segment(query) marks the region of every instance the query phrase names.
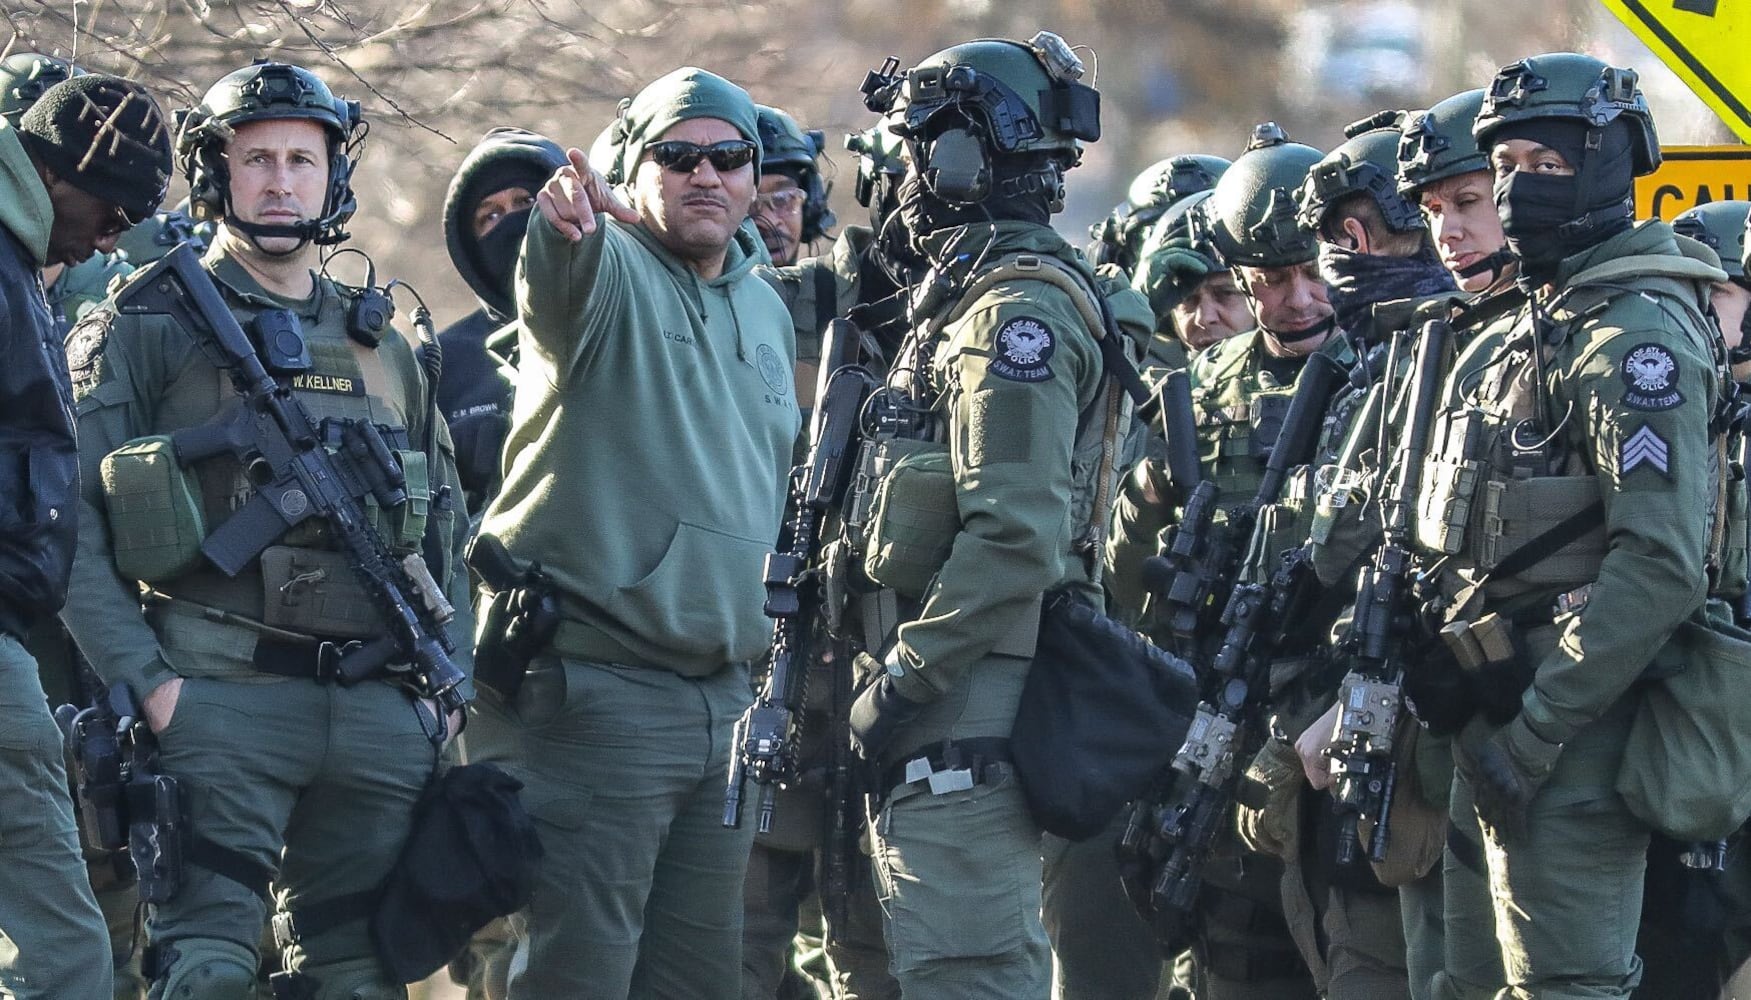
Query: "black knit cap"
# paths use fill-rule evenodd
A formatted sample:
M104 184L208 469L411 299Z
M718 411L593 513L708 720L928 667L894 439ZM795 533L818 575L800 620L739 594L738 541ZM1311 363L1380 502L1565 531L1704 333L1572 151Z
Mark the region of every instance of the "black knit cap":
M173 165L170 128L157 103L141 86L117 77L93 74L71 78L48 89L18 122L19 136L29 152L71 185L121 208L130 223L137 223L154 214L167 193Z

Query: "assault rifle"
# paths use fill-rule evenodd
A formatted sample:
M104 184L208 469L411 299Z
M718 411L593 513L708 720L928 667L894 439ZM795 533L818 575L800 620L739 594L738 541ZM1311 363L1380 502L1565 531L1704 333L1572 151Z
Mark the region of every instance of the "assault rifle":
M842 502L857 462L859 416L878 381L865 369L854 364L821 371L806 461L792 470L789 509L780 550L768 554L765 563L765 614L773 620L769 673L762 691L735 727L723 822L726 827L740 827L745 782L751 778L759 787L758 831L770 831L774 807L774 786L793 782L797 776L798 723L805 705L809 642L814 638L821 598L817 568L824 521ZM829 324L828 341L857 336L854 327L844 320ZM835 669L848 670L850 664L835 664Z
M1389 815L1396 782L1394 751L1403 709L1402 685L1421 601L1417 593L1411 539L1412 520L1446 365L1446 355L1453 331L1449 317L1440 317L1423 322L1418 335L1406 423L1396 445L1390 486L1382 506L1384 537L1372 564L1361 569L1352 623L1339 646L1352 657L1352 667L1341 685L1339 712L1328 754L1333 781L1332 795L1339 818L1337 853L1340 865L1354 862L1359 845L1358 819L1365 817L1374 823L1368 854L1373 861L1385 860Z
M1290 470L1311 460L1331 397L1348 376L1343 365L1326 352L1315 352L1307 359L1256 493L1250 500L1220 511L1225 516L1218 521L1219 500L1215 483L1204 479L1191 492L1179 523L1169 529L1164 550L1144 563L1144 581L1165 605L1169 627L1186 654L1196 656L1198 639L1216 634L1225 607L1218 597L1230 593L1260 510L1280 496Z
M407 664L422 692L450 712L464 707L463 674L451 659L456 647L444 628L453 611L418 553L398 558L369 521L364 499L372 496L385 511L408 503L405 475L374 424L351 421L340 430L339 448L331 452L326 442L330 432L314 420L293 392L271 373L187 244L182 244L138 274L115 298L120 313L167 315L191 333L207 360L228 374L242 405L235 415L172 437L179 462L186 464L220 452L234 454L257 483L255 494L202 542L202 553L225 574L234 576L295 525L321 517L353 569L385 627L384 635L369 641L322 646L325 663L343 684L361 681L397 664ZM278 375L294 374L309 365L307 352L276 351ZM445 492L432 498L435 505L454 501ZM298 334L281 330L279 341Z
M1232 583L1215 624L1223 628L1222 641L1202 678L1205 695L1183 744L1152 795L1134 804L1118 846L1122 866L1128 869L1127 887L1135 907L1158 921L1174 921L1190 914L1201 882L1202 866L1231 810L1237 776L1236 761L1257 708L1267 693L1271 654L1287 636L1318 584L1304 550L1288 551L1267 583ZM1347 376L1343 365L1326 353L1315 353L1308 359L1258 491L1250 501L1230 515L1229 531L1246 531L1225 545L1243 550L1261 509L1279 499L1290 469L1310 461L1332 396ZM1230 582L1237 569L1210 561L1205 568L1220 570ZM1174 610L1196 622L1191 605L1174 605ZM1193 493L1213 496L1213 487L1206 480ZM1196 586L1216 586L1217 576L1202 578Z

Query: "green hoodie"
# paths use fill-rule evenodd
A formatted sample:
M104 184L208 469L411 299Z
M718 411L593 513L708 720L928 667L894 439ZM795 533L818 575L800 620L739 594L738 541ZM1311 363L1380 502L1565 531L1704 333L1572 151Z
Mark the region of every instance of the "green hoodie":
M10 123L0 119L0 224L22 243L38 268L45 266L53 215L52 206L47 192L34 165L19 141L17 131Z
M599 215L595 232L571 244L542 217L531 218L518 277L520 370L512 424L504 455L505 485L485 515L481 532L499 537L521 561L538 560L560 587L565 618L607 636L630 661L703 677L727 663L756 659L767 645L771 626L763 614L762 564L778 538L791 450L801 421L791 382L795 340L789 315L775 292L754 274L759 242L746 228L737 231L719 277L705 282L640 226L627 226Z

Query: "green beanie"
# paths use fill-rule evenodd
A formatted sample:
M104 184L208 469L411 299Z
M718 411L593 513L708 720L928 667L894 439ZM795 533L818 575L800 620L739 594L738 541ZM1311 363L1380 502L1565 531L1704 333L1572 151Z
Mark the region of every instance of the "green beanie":
M683 67L655 80L632 98L623 100L611 132L618 154L612 167L606 174L610 183L621 184L629 181L648 143L658 141L665 132L679 122L697 118L717 118L732 124L742 136L756 144L754 167L755 179L759 178L762 158L759 143L756 106L748 93L740 87L713 73L693 67Z

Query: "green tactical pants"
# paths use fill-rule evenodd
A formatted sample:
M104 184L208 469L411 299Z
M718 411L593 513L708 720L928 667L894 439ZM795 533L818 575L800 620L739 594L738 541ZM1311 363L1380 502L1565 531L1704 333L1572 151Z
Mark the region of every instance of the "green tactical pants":
M1194 995L1200 1000L1315 1000L1320 995L1310 972L1302 960L1282 911L1283 866L1277 859L1247 851L1235 836L1224 833L1216 842L1208 859L1197 903L1199 916L1192 943Z
M50 713L34 660L14 637L0 633L0 872L0 995L26 1000L78 997L103 998L111 994L113 979L109 937L88 881L70 801L60 732Z
M743 1000L769 1000L787 995L780 988L786 978L803 976L789 963L799 928L815 936L820 935L819 852L784 850L755 843L750 857L744 891L744 925L741 993ZM825 985L836 1000L899 1000L900 989L887 970L888 958L882 935L882 916L868 864L862 862L851 874L851 894L848 902L845 927L837 928L825 945L826 973L832 982Z
M971 788L932 795L922 781L891 793L871 822L875 866L893 971L907 1000L1048 1000L1051 988L1051 955L1041 920L1041 831L1031 816L1012 767L997 764L985 780ZM1009 737L1026 674L1027 660L992 655L974 664L959 682L895 737L894 753L884 766L911 758L946 739Z
M1487 830L1481 835L1487 883L1446 884L1450 994L1466 998L1491 996L1488 985L1469 978L1483 964L1473 956L1463 966L1452 963L1453 955L1479 956L1492 924L1474 918L1485 905L1493 910L1495 938L1508 987L1498 995L1525 1000L1588 1000L1630 997L1641 976L1641 963L1634 948L1640 916L1649 829L1629 813L1614 786L1634 705L1633 695L1623 699L1566 745L1549 780L1531 803L1526 838L1507 842ZM1472 802L1466 779L1456 774L1453 799L1454 815ZM1487 901L1477 898L1480 884L1488 894Z
M1078 843L1048 834L1043 839L1044 868L1042 917L1055 960L1054 995L1063 1000L1154 1000L1163 972L1162 954L1153 929L1141 919L1123 891L1114 847L1127 818L1123 810L1106 831Z
M162 770L183 785L190 830L197 836L254 863L278 869L272 892L279 911L290 912L379 886L394 865L407 836L413 808L438 763L438 752L427 735L430 723L406 691L386 683L368 682L347 689L310 680L186 677L170 720L159 736ZM229 978L241 962L252 980L269 902L244 884L211 870L190 853L177 896L154 909L147 934L166 968L157 977L178 984L171 992L180 1000L234 1000L234 993L214 980ZM282 949L283 968L314 979L320 999L373 1000L406 995L381 969L364 918L298 936ZM208 962L226 967L226 975L200 970Z
M536 659L514 704L499 706L482 697L469 733L472 759L500 764L524 782L523 801L538 827L545 853L508 984L511 1000L650 997L701 1000L737 998L741 979L742 884L755 823L729 830L721 824L733 727L753 698L745 666L728 666L707 677L689 678L664 670L542 656Z

